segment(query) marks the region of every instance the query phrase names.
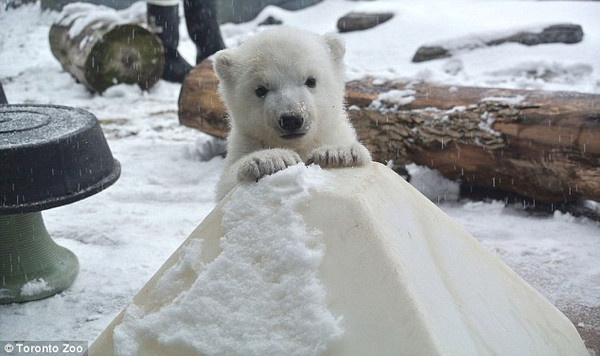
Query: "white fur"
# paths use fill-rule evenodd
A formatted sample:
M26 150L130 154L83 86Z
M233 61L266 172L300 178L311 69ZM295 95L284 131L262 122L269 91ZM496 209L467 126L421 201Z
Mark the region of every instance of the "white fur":
M308 32L287 27L282 27L263 32L246 41L239 48L222 50L215 55L214 68L220 82L219 92L228 110L231 128L227 141L226 165L217 187L217 199L221 200L239 181L254 181L292 165L302 162L331 167L362 165L372 161L367 149L357 141L357 137L344 109L344 76L343 59L345 47L340 37L333 35L322 36ZM282 138L285 133L278 122L283 115L294 115L303 118L303 126L298 130L305 135L295 138ZM254 92L260 85L269 90L265 97L258 97ZM305 83L310 76L316 79L316 85L313 89Z

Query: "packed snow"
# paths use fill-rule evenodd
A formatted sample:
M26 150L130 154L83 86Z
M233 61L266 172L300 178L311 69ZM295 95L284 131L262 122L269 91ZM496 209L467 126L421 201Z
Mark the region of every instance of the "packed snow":
M145 3L141 1L134 4L127 9L120 11L104 6L78 2L69 4L64 7L61 13L58 23L64 26L70 26L68 33L70 38L74 38L81 34L84 29L92 23L103 22L115 25L141 22L145 20L144 11L145 13Z
M21 287L20 294L22 296L34 296L52 289L48 283L42 278L32 280L26 283Z
M183 276L191 270L197 277L191 286L157 311L146 315L134 304L127 307L123 322L114 330L115 348L122 355L137 355L139 344L148 337L155 338L161 346L188 349L207 355L314 355L322 353L330 342L340 336L343 331L338 324L340 320L330 313L325 302L325 289L316 275L323 256L322 235L318 230L307 231L297 207L307 203L309 188L327 186L328 173L317 166L296 165L278 174L266 177L261 182L233 191L233 197L223 207L222 226L226 233L221 240L222 252L211 262L203 266L199 265L202 244L196 240L186 247L182 261L169 269L154 288L167 294L176 289Z
M378 95L377 99L372 102L369 106L369 109L381 111L383 114L387 111L395 111L400 107L411 103L415 99L413 95L416 93L415 91L410 89L402 90L398 90L394 89L387 92L384 92Z
M50 51L48 41L49 26L60 16L51 12L40 13L39 4L0 12L0 80L10 103L54 104L84 108L99 118L114 156L121 162L122 175L118 182L103 192L78 202L43 212L47 229L56 242L76 253L81 265L79 276L70 289L48 299L22 304L0 305L0 340L74 340L93 341L150 278L170 255L214 207L214 188L223 167L223 160L219 155L207 161L204 147L217 147L209 136L178 124L177 103L180 85L160 81L146 93L135 86L122 84L109 88L103 95L91 94L63 70ZM452 85L574 91L600 94L600 4L596 2L482 1L367 1L326 0L317 5L294 13L269 6L252 22L237 25L226 24L221 27L227 46L234 46L261 29L256 24L273 15L288 24L321 33L334 32L337 19L350 11L393 11L394 18L372 29L342 34L347 46L347 76L349 80L370 76L380 81L394 79ZM428 196L567 315L582 333L600 333L600 226L597 222L563 213L536 216L498 201L480 202L457 200L456 186L431 173L424 173L415 187L429 191ZM549 22L581 24L585 34L582 42L574 45L552 44L529 47L516 44L507 44L459 54L455 57L416 64L410 61L418 47L425 44L474 34L523 28ZM195 50L182 21L180 50L187 59L195 59Z

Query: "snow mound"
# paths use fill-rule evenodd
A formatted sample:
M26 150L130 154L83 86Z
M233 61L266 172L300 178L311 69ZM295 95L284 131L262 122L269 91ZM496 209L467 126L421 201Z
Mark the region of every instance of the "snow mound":
M470 355L491 354L588 355L584 345L572 323L530 286L422 195L390 169L375 163L371 166L323 171L319 167L298 165L253 183L239 185L221 202L142 290L130 305L91 346L90 355L288 355L361 355L384 354Z
M221 253L213 260L205 264L201 262L202 240L195 240L184 248L182 259L168 269L157 282L155 298L168 303L146 316L142 307L132 304L125 310L123 322L114 330L114 346L120 355L148 354L143 345L148 338L153 339L162 347L210 355L308 355L322 353L330 341L342 335L338 319L328 311L325 301L325 291L316 274L323 255L321 236L317 230L306 231L301 214L295 212L297 206L306 202L309 188L322 185L327 179L327 174L316 166L299 165L237 190L223 207L222 228L227 232L220 240ZM185 275L197 275L196 279L186 286ZM169 292L180 290L179 294L169 301Z

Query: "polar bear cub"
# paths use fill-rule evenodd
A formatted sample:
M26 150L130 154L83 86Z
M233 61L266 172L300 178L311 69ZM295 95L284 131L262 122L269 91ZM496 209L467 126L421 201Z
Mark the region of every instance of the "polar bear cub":
M344 109L344 91L345 85L343 59L345 47L340 37L332 34L323 36L289 27L281 27L265 31L249 39L237 48L223 50L217 53L212 61L219 81L219 93L227 108L230 122L230 130L227 140L227 150L226 165L217 187L217 199L221 200L239 181L254 181L298 163L317 164L326 167L339 167L364 165L372 160L369 151L360 143Z

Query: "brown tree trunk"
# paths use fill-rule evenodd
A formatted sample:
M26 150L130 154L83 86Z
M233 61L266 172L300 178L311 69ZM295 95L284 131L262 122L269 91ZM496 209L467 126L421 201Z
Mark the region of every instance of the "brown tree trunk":
M600 200L600 96L589 94L439 86L420 84L385 83L376 86L371 78L347 83L347 102L349 115L361 140L370 150L375 160L401 167L411 162L437 169L444 176L470 184L501 189L549 203L579 200ZM191 72L182 86L179 101L179 117L182 124L199 129L214 136L224 138L227 134L226 112L216 92L217 82L209 62L205 61Z
M77 15L70 14L68 21L64 19L52 25L49 35L50 46L52 52L66 70L79 82L93 92L103 92L108 88L119 83L137 84L144 90L153 86L161 77L164 64L162 44L158 38L140 25L132 24L116 24L107 19L100 19L90 22L78 33L70 35L69 33L75 22ZM87 15L83 12L81 16Z

